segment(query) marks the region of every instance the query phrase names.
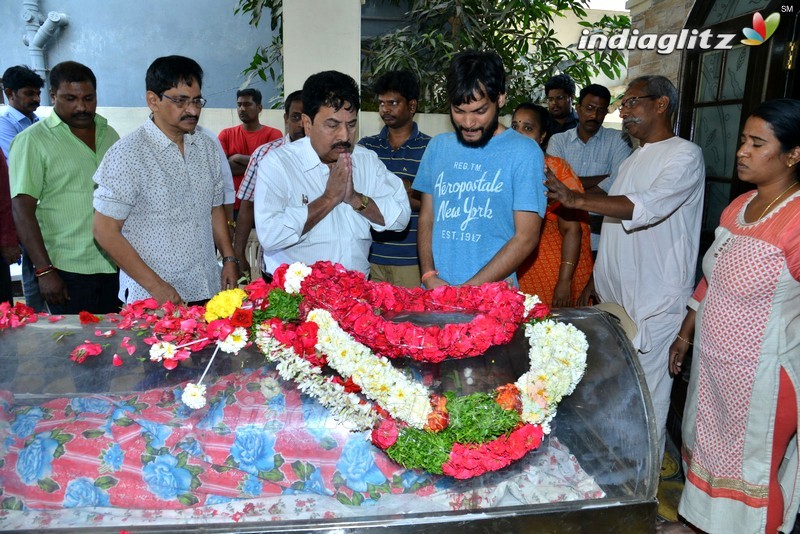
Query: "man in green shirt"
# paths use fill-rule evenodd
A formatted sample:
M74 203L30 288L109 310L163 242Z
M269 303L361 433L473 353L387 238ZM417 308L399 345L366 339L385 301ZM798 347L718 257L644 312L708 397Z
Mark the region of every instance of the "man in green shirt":
M73 314L82 311L105 313L119 310L117 267L94 240L92 232L94 183L92 177L105 153L119 137L103 117L96 114L96 79L89 67L68 60L55 66L50 73L50 95L54 105L52 114L17 135L11 146L9 164L13 213L20 240L32 259L41 292L52 314Z

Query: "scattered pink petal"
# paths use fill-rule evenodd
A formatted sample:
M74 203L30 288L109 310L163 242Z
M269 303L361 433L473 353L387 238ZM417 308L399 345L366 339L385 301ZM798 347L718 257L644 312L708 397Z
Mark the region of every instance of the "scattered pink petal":
M98 329L98 330L95 331L95 336L100 337L108 338L114 336L116 332L116 331L112 329L110 330L102 331Z
M63 315L51 315L47 317L47 318L49 322L54 323L62 320L66 317Z
M124 337L120 343L120 347L124 349L129 355L133 355L136 350L136 345L133 343L131 343L131 337Z
M124 363L122 359L119 355L115 353L113 356L113 365L118 367L119 366L123 365L123 363Z

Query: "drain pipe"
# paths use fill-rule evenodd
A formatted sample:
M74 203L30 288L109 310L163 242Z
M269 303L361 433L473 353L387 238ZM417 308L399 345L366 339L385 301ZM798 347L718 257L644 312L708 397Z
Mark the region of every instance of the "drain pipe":
M48 87L47 80L47 69L45 61L45 50L48 44L61 28L68 24L68 17L65 13L50 12L45 19L40 12L38 0L23 0L23 11L22 16L26 30L23 39L24 44L28 46L31 64L31 68L45 81L45 89ZM49 105L49 90L44 90L42 94L42 104Z

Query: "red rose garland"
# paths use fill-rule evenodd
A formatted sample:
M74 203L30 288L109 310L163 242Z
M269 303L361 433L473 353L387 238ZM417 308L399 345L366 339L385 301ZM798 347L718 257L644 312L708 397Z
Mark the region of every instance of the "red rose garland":
M443 474L459 479L466 479L481 475L487 472L501 469L521 458L530 451L539 447L543 437L542 427L538 425L524 424L505 436L478 445L455 443L450 454L450 460L441 466Z
M446 286L427 291L421 288L408 289L381 282L369 282L361 272L346 271L341 265L318 261L313 266L312 272L303 280L300 291L306 309L321 308L330 311L335 320L359 342L369 347L378 354L390 358L409 357L415 360L435 363L450 358L478 357L491 347L509 342L525 316L524 296L503 282L484 284L479 292L473 287L460 287ZM427 312L432 311L478 313L470 322L425 327L406 322L393 322L382 316L386 312ZM279 276L285 274L285 270L278 269L275 282L282 287Z

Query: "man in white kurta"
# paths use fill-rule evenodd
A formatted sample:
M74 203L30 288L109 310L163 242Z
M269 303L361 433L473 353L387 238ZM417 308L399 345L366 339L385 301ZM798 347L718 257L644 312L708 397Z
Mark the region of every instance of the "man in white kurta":
M283 263L302 262L308 264L323 260L339 263L348 269L369 274L368 254L372 239L370 230L402 230L407 226L410 216L410 205L402 180L387 170L374 152L355 145L355 138L359 105L358 86L352 78L339 72L327 71L310 76L303 86L303 118L306 137L269 153L259 165L254 200L256 229L263 251L263 265L265 273L270 273Z
M702 151L697 145L673 135L670 118L677 103L677 92L671 82L660 76L646 76L632 81L622 100L621 114L625 129L642 144L620 167L616 180L606 195L567 195L566 206L590 210L605 215L594 273L595 289L601 300L622 306L635 323L638 331L632 341L642 366L653 403L660 447L663 454L672 380L668 372L668 349L678 333L695 281L695 272L699 243L705 175ZM549 180L550 198L563 198L564 192Z

